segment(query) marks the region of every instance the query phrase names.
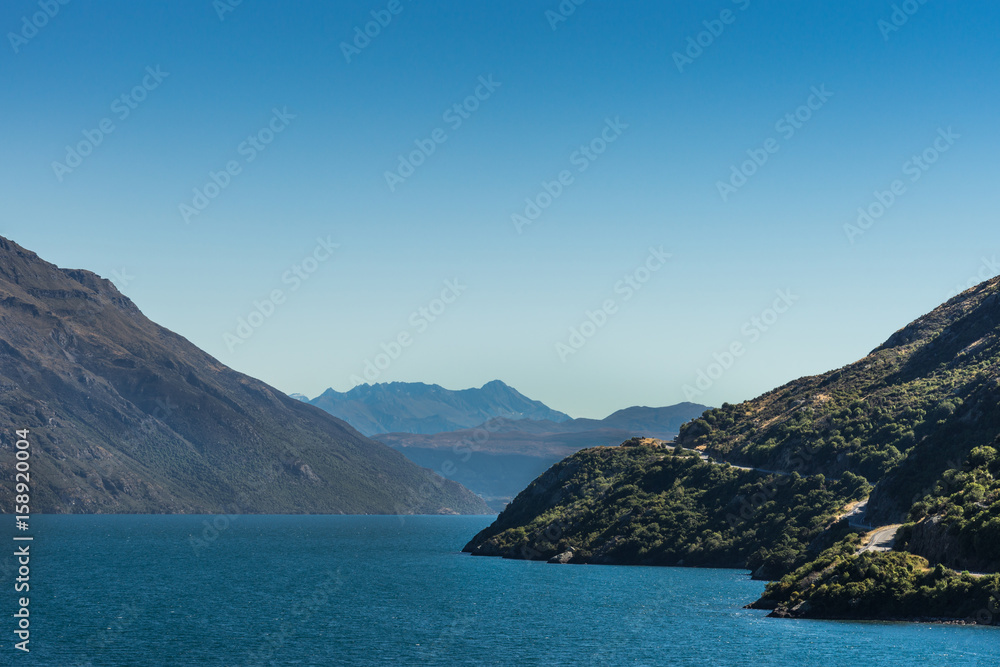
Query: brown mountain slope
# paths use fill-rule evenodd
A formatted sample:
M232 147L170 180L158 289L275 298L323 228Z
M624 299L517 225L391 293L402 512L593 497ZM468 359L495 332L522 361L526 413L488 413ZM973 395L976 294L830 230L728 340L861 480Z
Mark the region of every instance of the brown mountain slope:
M487 506L471 492L407 461L401 454L366 438L341 421L312 406L290 398L262 382L234 371L180 337L148 320L113 284L88 271L60 269L0 236L0 477L13 481L15 429L30 429L32 512L80 512L419 513L486 513ZM13 508L12 484L0 484L0 509Z

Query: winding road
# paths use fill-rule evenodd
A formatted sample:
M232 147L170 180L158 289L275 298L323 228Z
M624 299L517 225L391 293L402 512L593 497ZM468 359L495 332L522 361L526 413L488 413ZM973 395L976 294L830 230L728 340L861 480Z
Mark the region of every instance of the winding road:
M865 535L858 553L863 553L867 551L888 551L892 549L896 532L901 524L897 524L875 527L862 523L867 509L868 499L866 498L862 501L849 504L838 518L848 518L848 523L851 528L871 531ZM648 444L670 450L675 448L674 443L650 438L643 441ZM768 474L790 475L786 472L751 468L729 464L738 469ZM725 462L712 459L699 450L698 455L702 460L718 464L724 464Z
M893 545L896 532L900 526L900 524L879 527L867 535L864 542L858 553L863 553L867 551L889 551Z

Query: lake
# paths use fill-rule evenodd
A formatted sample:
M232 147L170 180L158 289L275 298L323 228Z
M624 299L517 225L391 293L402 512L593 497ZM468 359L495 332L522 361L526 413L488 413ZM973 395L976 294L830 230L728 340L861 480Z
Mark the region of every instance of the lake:
M3 558L3 643L0 664L67 665L379 665L383 664L802 665L1000 665L1000 633L997 628L766 619L765 612L741 609L764 589L744 571L668 568L554 565L468 556L458 550L493 517L197 516L34 516L32 522L30 602L31 656L13 650L13 557ZM5 516L2 538L11 545L13 517Z

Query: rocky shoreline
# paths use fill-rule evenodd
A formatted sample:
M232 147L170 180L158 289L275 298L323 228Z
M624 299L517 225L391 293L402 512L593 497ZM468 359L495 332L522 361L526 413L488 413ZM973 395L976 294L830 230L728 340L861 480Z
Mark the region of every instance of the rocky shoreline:
M781 605L777 605L772 601L762 599L743 607L744 609L765 610L771 610L767 617L772 618L800 620L827 620L905 623L948 625L997 625L991 613L985 623L973 618L931 617L920 616L911 618L895 616L873 617L864 616L828 615L813 614L811 607L808 602L801 603L792 608Z

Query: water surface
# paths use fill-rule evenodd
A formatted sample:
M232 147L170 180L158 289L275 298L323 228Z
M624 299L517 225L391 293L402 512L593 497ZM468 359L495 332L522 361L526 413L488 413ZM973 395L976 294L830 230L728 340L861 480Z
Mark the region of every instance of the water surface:
M1000 665L1000 632L995 628L765 619L765 612L741 609L764 589L744 571L602 566L562 566L470 556L458 552L468 539L491 521L491 517L440 517L246 516L233 518L178 516L33 516L31 615L31 657L12 650L13 586L5 584L2 664L83 665L590 664L671 665Z

